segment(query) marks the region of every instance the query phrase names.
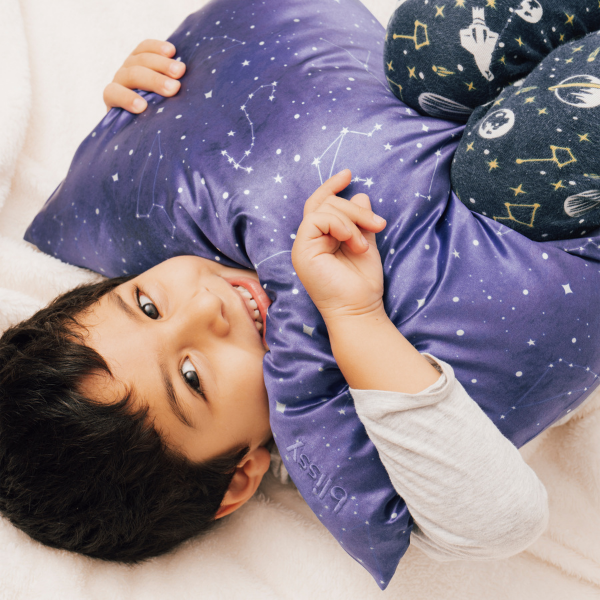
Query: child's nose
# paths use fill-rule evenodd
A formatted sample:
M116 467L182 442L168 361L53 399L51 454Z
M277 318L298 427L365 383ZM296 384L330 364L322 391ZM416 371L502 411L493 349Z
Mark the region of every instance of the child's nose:
M202 286L191 298L184 310L184 326L189 334L201 334L211 333L220 337L227 335L229 331L229 322L226 308L222 299L216 294Z

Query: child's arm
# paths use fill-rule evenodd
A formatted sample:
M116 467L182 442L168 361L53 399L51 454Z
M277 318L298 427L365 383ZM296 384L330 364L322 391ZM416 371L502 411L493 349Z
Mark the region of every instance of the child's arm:
M333 196L350 183L350 174L347 170L328 180L306 203L304 219L298 231L292 255L296 272L322 314L328 328L334 356L349 384L357 412L377 450L395 488L405 501L416 523L410 539L429 555L441 560L502 558L523 550L543 532L548 518L547 496L545 488L514 447L492 423L455 378L450 366L440 361L420 355L395 327L382 309L383 282L381 261L375 245L374 232L383 228L374 221L367 196L359 195L349 202ZM369 247L360 244L360 232L356 225L362 228L369 243Z
M167 97L173 96L178 92L181 85L178 79L184 75L186 69L185 64L172 58L176 52L175 46L168 42L148 39L140 43L119 69L115 75L112 82L105 88L103 98L108 110L114 107L122 108L133 113L141 113L146 109L147 103L140 95L132 90L136 89L154 92Z

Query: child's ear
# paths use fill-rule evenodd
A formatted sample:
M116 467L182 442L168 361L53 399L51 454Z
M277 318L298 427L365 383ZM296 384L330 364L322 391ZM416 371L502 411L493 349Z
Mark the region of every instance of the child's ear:
M263 445L249 452L239 464L218 511L214 519L218 519L235 511L253 496L270 464L270 453Z

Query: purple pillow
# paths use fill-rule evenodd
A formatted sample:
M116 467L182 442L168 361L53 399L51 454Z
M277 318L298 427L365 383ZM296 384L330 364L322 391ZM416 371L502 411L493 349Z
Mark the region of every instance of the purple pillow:
M471 213L450 190L450 164L463 127L457 123L420 116L399 102L388 89L383 66L384 30L360 2L309 0L218 0L187 18L171 38L187 68L179 94L170 99L144 92L150 107L139 116L113 108L80 146L67 175L27 231L25 238L55 257L109 276L141 272L175 255L194 254L230 265L255 269L271 300L265 336L271 350L263 361L273 432L287 469L307 502L345 550L367 569L384 590L408 546L413 522L406 506L395 490L355 411L347 385L333 359L324 323L293 270L290 253L306 199L330 175L349 166L355 179L343 196L367 191L375 209L389 223L377 241L384 265L386 310L399 329L422 352L428 352L452 364L460 382L507 438L519 447L581 403L596 385L600 366L600 314L595 305L600 285L598 235L572 242L536 243L485 217Z

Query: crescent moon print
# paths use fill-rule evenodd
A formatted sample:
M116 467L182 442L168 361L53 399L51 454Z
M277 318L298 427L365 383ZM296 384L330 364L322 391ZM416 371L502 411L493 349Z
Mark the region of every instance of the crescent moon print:
M515 10L516 14L520 16L524 20L528 22L533 24L539 22L543 15L543 9L540 3L536 0L523 0L519 8Z
M508 109L501 109L489 115L481 124L478 131L480 136L486 139L490 139L502 137L513 128L515 120L515 116L512 110Z
M472 112L473 109L437 94L427 92L421 94L418 98L418 102L422 110L427 114L433 117L442 117L454 119L462 121L466 121Z
M578 194L570 196L564 201L564 210L569 217L578 217L587 212L596 208L600 205L600 190L589 190Z
M571 76L554 86L547 89L554 91L557 99L566 104L581 108L594 108L600 105L600 79L594 76L585 74Z

